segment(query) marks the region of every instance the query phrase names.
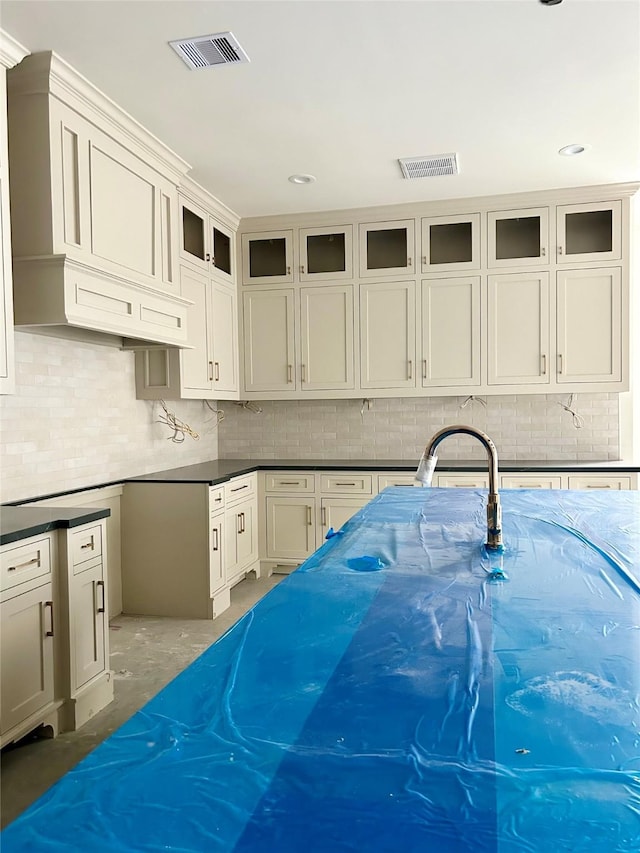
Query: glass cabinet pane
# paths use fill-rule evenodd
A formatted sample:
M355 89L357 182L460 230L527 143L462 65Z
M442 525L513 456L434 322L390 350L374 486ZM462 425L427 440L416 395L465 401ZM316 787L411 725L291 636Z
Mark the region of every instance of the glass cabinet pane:
M541 256L541 244L540 240L541 226L539 215L509 219L497 219L495 226L496 260L531 258L537 258Z
M215 267L225 273L231 276L231 241L230 236L213 226L213 255Z
M327 234L308 235L306 239L307 271L310 274L340 272L346 271L345 233L331 233Z
M205 255L205 224L203 219L184 205L182 208L182 224L183 248L185 252L204 261Z
M429 226L429 257L431 265L442 264L454 264L471 262L473 258L473 245L472 222L449 223Z
M407 236L407 228L393 228L395 229L369 230L367 234L366 264L368 270L406 267L408 255Z
M596 252L611 252L613 248L613 210L607 209L581 212L567 213L565 217L565 251L566 255L585 254Z
M252 239L249 243L249 275L253 278L269 276L287 276L286 238L258 239Z

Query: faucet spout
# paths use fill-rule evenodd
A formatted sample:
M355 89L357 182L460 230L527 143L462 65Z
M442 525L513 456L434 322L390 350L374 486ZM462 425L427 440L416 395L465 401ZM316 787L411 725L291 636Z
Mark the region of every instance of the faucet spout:
M486 548L493 550L503 550L502 533L502 524L500 498L498 492L498 457L496 448L492 440L483 432L471 426L459 425L442 428L435 434L427 445L420 461L415 480L426 486L430 486L438 458L436 452L438 446L447 437L454 434L464 434L472 436L479 440L487 450L489 479L489 493L487 507L487 537Z

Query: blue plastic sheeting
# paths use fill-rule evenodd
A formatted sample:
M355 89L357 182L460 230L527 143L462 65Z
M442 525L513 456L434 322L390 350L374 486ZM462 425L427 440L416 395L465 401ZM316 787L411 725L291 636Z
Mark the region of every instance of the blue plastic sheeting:
M489 556L484 549L486 493L474 490L390 488L373 500L299 569L276 588L185 671L3 832L2 853L17 851L234 851L238 853L415 853L456 851L638 853L640 842L640 493L503 491L504 555Z

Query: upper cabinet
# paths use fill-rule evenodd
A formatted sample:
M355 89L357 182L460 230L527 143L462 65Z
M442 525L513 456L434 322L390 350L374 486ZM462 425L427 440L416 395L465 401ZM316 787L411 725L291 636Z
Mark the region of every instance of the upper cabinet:
M11 178L11 208L14 263L15 318L18 325L69 325L177 345L187 344L186 311L188 303L180 297L178 270L178 210L177 185L188 166L53 53L31 54L8 74L9 151Z
M208 273L213 273L220 279L235 285L235 234L230 228L226 227L203 209L181 196L179 200L180 250L180 259Z
M622 205L620 200L595 204L578 204L557 206L557 263L562 264L572 264L580 262L598 262L621 259L621 244L622 230L621 225Z
M364 278L397 276L404 274L414 274L415 264L415 219L368 223L359 224L359 268L360 276Z
M293 282L293 230L286 230L281 232L273 231L242 235L242 271L244 284L280 284Z
M421 258L422 273L439 273L453 271L480 269L481 264L480 253L480 213L466 215L429 217L421 220L421 237L422 241Z
M549 209L544 207L516 210L494 211L488 212L488 267L507 267L538 266L548 263L549 223Z
M312 281L348 279L352 278L353 231L352 226L348 226L299 229L299 246L300 256L299 275L300 281L308 282Z

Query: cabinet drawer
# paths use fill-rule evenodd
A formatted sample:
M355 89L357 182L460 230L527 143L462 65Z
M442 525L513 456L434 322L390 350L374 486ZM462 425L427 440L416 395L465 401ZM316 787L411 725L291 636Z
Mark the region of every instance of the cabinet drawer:
M329 474L321 476L321 491L324 493L347 494L364 494L368 495L372 494L372 474L366 474L336 473L338 474Z
M209 503L210 515L225 507L225 486L220 486L218 487L210 487L209 492Z
M392 486L402 486L411 487L416 485L415 480L415 473L404 473L400 474L382 474L378 475L378 491L381 491L387 487Z
M562 479L561 475L547 475L543 474L539 475L534 474L530 475L525 474L521 475L501 475L501 487L511 489L530 489L534 488L547 489L560 489L562 486Z
M313 492L315 489L315 475L312 473L295 473L286 472L282 473L267 473L265 476L265 490L268 492Z
M83 528L71 533L70 538L70 551L72 564L74 568L80 564L102 555L102 529L101 524L89 527Z
M631 489L631 476L610 477L588 476L569 476L568 481L568 489L592 489L615 490L627 490Z
M35 579L51 575L51 537L43 537L18 545L4 548L0 556L0 590L6 590L24 584Z
M235 478L224 484L224 493L225 505L229 505L248 498L256 493L256 474L251 474L246 476Z
M459 474L454 473L450 474L437 475L437 487L476 488L488 488L488 475L472 473L464 474Z

